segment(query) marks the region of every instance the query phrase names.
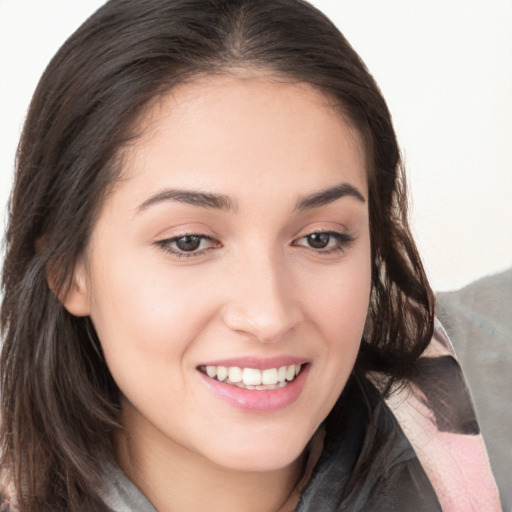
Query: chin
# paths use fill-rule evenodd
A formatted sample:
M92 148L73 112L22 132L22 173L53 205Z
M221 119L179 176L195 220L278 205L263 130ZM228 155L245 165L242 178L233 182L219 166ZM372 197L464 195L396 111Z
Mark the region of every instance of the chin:
M289 433L285 436L275 436L275 434L270 438L262 438L253 442L243 441L236 443L232 440L230 444L226 445L220 446L219 451L211 456L211 460L219 465L224 467L232 471L243 472L267 472L278 471L294 463L303 453L309 441L311 436L307 435L300 437L296 432L292 438ZM226 446L231 446L227 450Z

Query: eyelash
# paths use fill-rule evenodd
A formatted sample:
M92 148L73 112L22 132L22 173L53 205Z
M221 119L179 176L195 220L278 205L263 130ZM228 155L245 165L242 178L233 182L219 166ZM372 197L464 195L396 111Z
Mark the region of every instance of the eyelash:
M221 243L207 235L195 233L188 233L175 237L158 241L155 243L166 252L178 258L187 258L200 256L213 249L221 247ZM346 251L355 240L350 234L333 231L323 231L314 231L293 241L292 245L305 247L310 249L319 254L331 254ZM328 236L327 247L331 242L333 238L336 246L328 248L316 248L304 245L298 243L298 241L319 235ZM186 238L196 239L199 243L198 248L190 251L186 251L182 249L176 249L172 246ZM196 250L202 245L204 241L211 242L210 246L200 250Z
M221 246L221 244L213 238L207 235L194 233L188 233L175 237L158 241L155 243L165 251L178 258L186 258L200 256L210 250ZM211 242L212 245L201 250L187 251L180 249L174 249L173 245L186 238L192 238L199 239L199 247L206 241Z
M347 233L343 233L334 231L314 231L297 239L294 243L294 245L298 245L296 242L303 239L307 239L314 236L325 236L329 237L327 244L331 244L331 239L334 239L335 244L334 247L328 248L315 248L310 246L306 246L309 248L320 254L331 254L341 252L343 252L348 249L355 240L352 236Z

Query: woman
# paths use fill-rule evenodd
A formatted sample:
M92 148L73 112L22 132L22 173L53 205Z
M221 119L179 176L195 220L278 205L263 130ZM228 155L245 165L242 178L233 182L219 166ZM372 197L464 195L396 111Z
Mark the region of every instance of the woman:
M110 0L67 41L47 69L34 96L20 145L16 180L12 198L3 281L2 329L5 340L2 353L2 473L7 503L22 510L244 510L248 511L339 510L469 510L467 505L497 510L497 498L474 415L457 366L441 336L434 340L434 301L407 225L404 184L397 145L387 106L362 62L334 26L309 4L294 0L147 0ZM463 479L450 475L467 446L473 462ZM460 443L451 458L441 452L443 430ZM426 403L431 408L418 414L423 423L407 414ZM431 451L420 434L441 442ZM382 399L391 395L392 412ZM412 393L404 403L399 392Z

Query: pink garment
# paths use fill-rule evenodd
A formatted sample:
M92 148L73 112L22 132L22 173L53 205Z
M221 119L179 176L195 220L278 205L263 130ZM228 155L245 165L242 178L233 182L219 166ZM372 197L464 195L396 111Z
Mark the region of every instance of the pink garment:
M491 470L484 442L481 434L472 435L442 431L438 426L438 421L422 390L413 385L408 388L396 391L386 401L415 451L437 495L444 512L501 512L501 508L498 491ZM435 358L446 356L456 358L453 348L445 331L439 322L436 322L434 337L422 357Z

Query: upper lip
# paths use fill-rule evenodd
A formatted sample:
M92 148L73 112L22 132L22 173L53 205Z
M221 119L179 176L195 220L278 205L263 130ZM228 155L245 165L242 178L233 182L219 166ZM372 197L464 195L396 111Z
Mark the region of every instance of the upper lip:
M255 357L243 357L223 359L208 361L200 364L199 366L223 366L228 367L251 368L262 370L273 368L278 368L283 366L296 365L301 365L308 362L305 358L301 357L286 355L269 358Z

